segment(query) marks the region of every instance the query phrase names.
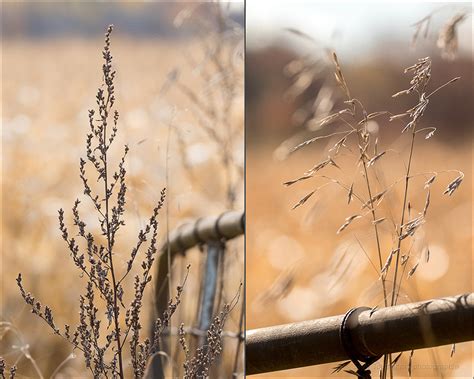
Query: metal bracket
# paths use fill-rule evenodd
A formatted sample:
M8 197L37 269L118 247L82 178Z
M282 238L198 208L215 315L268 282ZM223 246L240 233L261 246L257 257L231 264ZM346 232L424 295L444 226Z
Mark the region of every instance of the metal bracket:
M195 238L197 242L197 245L200 251L203 252L204 250L204 246L206 242L204 239L202 239L199 233L199 225L202 220L202 217L196 220L193 230L193 235Z
M357 374L359 378L366 379L371 379L371 373L368 369L371 365L381 358L380 356L368 356L361 353L357 346L356 340L353 336L353 331L357 329L359 324L358 319L360 314L365 311L372 309L368 307L357 307L349 310L344 316L340 329L340 334L339 334L341 343L347 355L357 368Z

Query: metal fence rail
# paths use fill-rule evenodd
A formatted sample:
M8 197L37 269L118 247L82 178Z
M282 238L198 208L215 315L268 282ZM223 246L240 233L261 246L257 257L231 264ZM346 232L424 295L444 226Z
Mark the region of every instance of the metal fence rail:
M244 211L228 211L216 216L211 216L200 218L194 221L181 225L170 233L169 239L168 243L163 246L161 250L166 253L169 245L171 254L182 253L191 248L200 244L222 239L229 240L244 234L245 219L244 221Z
M204 217L192 222L187 223L182 225L170 233L169 240L161 249L161 253L158 264L158 271L157 275L158 281L155 290L155 304L156 314L159 315L166 309L169 299L169 289L168 270L177 254L184 254L187 250L199 245L226 240L230 240L243 234L245 227L244 211L229 211L217 216Z
M198 346L203 346L207 335L207 331L215 314L217 286L219 278L218 267L225 251L226 242L243 234L245 227L244 211L227 211L218 216L203 217L195 221L184 224L171 232L168 241L161 247L155 284L154 311L152 318L160 317L168 306L170 295L170 269L173 265L174 259L179 255L185 255L186 251L197 246L203 247L206 255L206 260L201 288L200 301L198 313L197 328L192 328L192 335L197 337ZM150 378L164 378L164 371L161 355L153 361L150 372ZM241 330L233 338L238 338L237 357L241 342ZM167 341L162 341L164 349Z
M345 360L355 357L377 357L385 354L438 346L473 340L474 304L474 293L467 294L372 310L365 307L358 308L343 315L247 331L246 336L246 374L255 374Z

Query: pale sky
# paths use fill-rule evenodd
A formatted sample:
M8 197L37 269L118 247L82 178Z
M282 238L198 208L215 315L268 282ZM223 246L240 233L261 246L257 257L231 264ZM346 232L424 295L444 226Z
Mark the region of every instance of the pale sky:
M247 0L246 4L247 46L251 48L260 46L276 39L284 38L288 33L282 32L284 28L295 28L313 37L324 45L329 45L341 52L354 54L356 47L358 52L363 53L367 49L373 47L375 42L380 41L383 35L393 36L402 41L409 43L414 30L410 25L419 20L435 9L440 9L432 17L431 39L436 41L436 33L439 27L462 9L472 9L472 2L446 4L448 2L402 1L353 1L277 0ZM463 22L459 29L460 41L461 48L465 51L472 51L472 14Z

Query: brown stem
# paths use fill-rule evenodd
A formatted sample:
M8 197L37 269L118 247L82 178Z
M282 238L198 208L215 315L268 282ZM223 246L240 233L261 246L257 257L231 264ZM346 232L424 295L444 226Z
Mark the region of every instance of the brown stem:
M117 292L117 288L112 253L112 245L109 216L109 203L108 186L107 163L107 149L104 148L103 154L104 164L104 176L105 198L105 209L106 207L105 215L107 238L107 245L113 289L113 305L115 336L117 347L117 351L119 367L119 378L124 379L124 375L122 357L122 347L120 335L119 317L118 312ZM103 139L105 142L107 137L106 130L106 124L104 124ZM108 98L106 107L107 107L109 100ZM107 118L107 110L105 110Z
M240 353L240 348L243 341L242 335L244 326L245 314L245 300L242 305L239 323L239 332L238 339L234 361L232 373L232 378L236 378L238 377L237 372Z
M377 220L371 188L370 181L368 174L367 166L366 162L365 153L362 148L362 146L359 142L359 146L361 146L360 151L362 155L362 163L364 167L364 172L366 180L366 184L370 201L370 205L374 228L376 239L377 249L379 261L379 267L382 271L383 265L381 247L377 223L375 221ZM392 363L392 359L391 354L384 355L382 375L383 378L386 378L387 367L390 367L390 378L393 378ZM384 274L381 271L381 276L385 307L387 307L388 303Z
M404 194L403 207L401 215L401 219L399 229L399 237L402 235L403 229L404 220L405 220L406 209L408 198L409 183L411 166L412 162L416 132L416 124L413 127L412 137L409 156L408 164L405 179L405 185ZM392 306L396 304L397 298L395 295L396 291L396 287L398 272L400 253L400 251L402 240L398 238L394 277L392 293L391 304Z
M382 253L379 234L378 229L378 225L374 222L377 220L372 193L369 176L368 177L367 162L365 157L365 153L362 148L362 144L359 142L360 148L360 152L362 155L362 163L364 167L364 173L366 181L366 184L370 201L370 205L374 228L376 238L376 242L379 261L379 267L381 271L383 267ZM381 272L381 276L384 298L384 305L386 306L388 305L387 300L387 296L385 282L385 278ZM360 140L360 133L359 138Z

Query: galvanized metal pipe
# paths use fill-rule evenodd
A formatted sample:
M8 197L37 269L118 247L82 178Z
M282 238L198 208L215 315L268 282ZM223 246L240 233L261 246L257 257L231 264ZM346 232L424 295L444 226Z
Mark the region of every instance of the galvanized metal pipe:
M386 354L474 340L473 324L474 318L474 293L461 295L378 309L372 312L369 308L356 313L356 317L352 319L346 330L352 343L351 356L375 357ZM254 374L340 361L349 359L349 355L341 342L341 325L345 315L331 317L246 331L246 374Z
M199 329L203 331L207 331L211 324L214 313L215 296L217 287L219 257L224 250L223 243L214 241L207 244L207 252L205 270L202 287L202 298L199 313L199 322L198 320ZM200 346L204 345L205 341L205 335L200 340Z

